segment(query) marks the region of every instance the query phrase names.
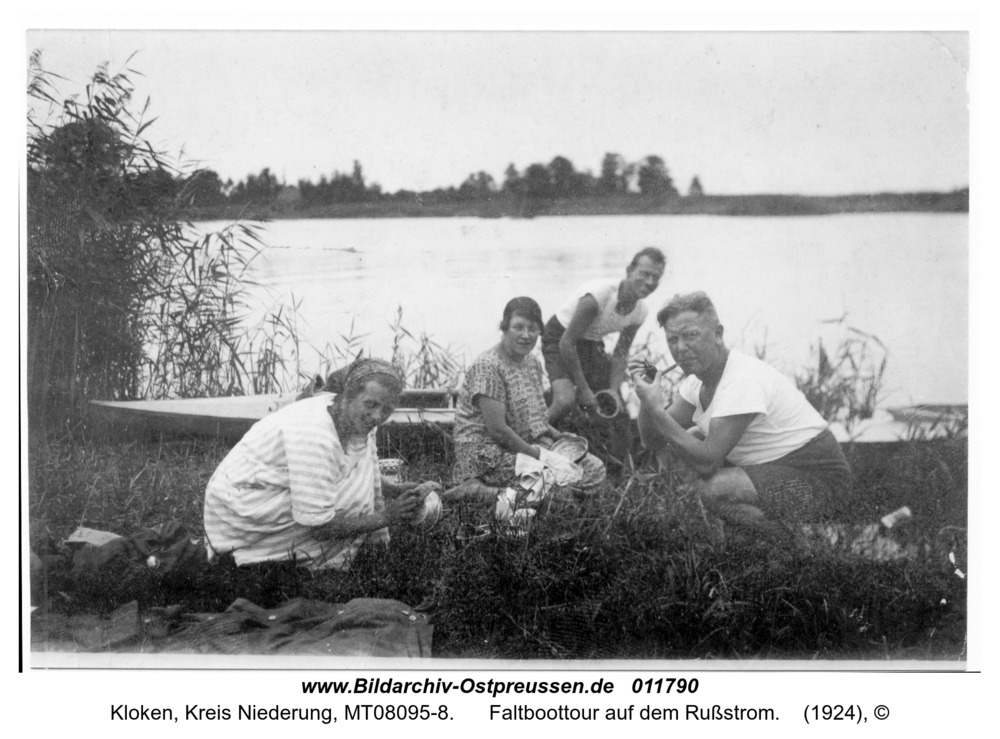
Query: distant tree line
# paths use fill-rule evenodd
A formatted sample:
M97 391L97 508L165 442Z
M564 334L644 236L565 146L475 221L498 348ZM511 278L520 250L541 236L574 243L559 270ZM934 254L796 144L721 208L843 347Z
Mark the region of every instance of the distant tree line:
M262 206L284 202L296 209L306 209L334 204L405 201L417 201L429 203L454 203L486 201L500 197L528 201L637 195L671 200L681 197L663 158L656 155L650 155L637 162L627 162L621 155L609 152L603 156L599 174L578 170L568 158L558 155L547 164L533 163L520 172L512 162L505 171L503 181L498 183L490 173L482 171L472 173L458 186L440 187L424 192L402 189L394 193L384 193L378 183L366 183L361 164L356 160L350 173L335 172L330 176L322 175L318 182L302 179L292 186L281 181L268 167L234 184L231 179L224 182L216 172L206 169L196 172L187 183L175 182L176 191L184 190L190 206L211 208L228 204ZM689 187L689 194L696 197L704 194L696 176Z
M662 157L651 155L636 163L629 163L619 154L607 153L602 160L600 174L596 176L589 171L578 171L570 160L562 156L556 156L548 164L532 163L520 172L512 162L505 170L503 182L498 184L491 175L482 171L470 174L458 188L437 189L426 193L400 191L391 197L425 198L435 201L470 201L491 199L499 195L521 199L545 200L624 195L637 192L644 196L658 196L669 199L680 197Z
M698 175L693 177L682 197L662 157L652 154L634 163L611 151L603 156L599 172L579 171L567 157L557 156L547 163L533 163L520 170L511 162L499 183L488 171L471 172L461 184L421 191L403 189L386 194L379 184L366 182L361 163L355 160L350 173L335 171L315 182L303 179L290 186L267 168L238 182L222 181L217 173L207 168L172 180L164 171L153 172L140 183L146 198L162 198L180 203L193 217L235 217L244 211L260 216L291 217L320 214L356 217L443 215L515 216L635 213L694 213L720 215L811 215L847 212L968 212L968 187L954 192L882 193L831 196L769 195L707 195Z

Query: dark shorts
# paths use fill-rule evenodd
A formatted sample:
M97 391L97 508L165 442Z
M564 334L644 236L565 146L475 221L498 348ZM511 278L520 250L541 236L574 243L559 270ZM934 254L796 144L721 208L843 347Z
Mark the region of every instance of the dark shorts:
M610 383L611 359L605 350L603 342L583 339L577 342L577 351L584 376L592 391L607 389ZM542 337L542 352L546 369L550 382L560 379L566 379L572 381L572 377L562 358L559 348L559 343L566 330L554 315L545 325Z
M742 467L754 485L761 502L761 509L768 518L788 522L815 522L827 517L849 499L852 486L852 473L840 445L828 428L802 447L770 463Z

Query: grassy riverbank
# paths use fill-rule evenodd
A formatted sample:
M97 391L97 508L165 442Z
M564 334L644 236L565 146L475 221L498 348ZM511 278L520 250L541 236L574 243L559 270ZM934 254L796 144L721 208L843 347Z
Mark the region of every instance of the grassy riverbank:
M637 658L959 659L965 654L966 580L956 575L948 554L967 573L965 542L967 489L966 442L962 439L899 446L891 455L853 459L859 482L853 499L842 506L843 523L866 524L905 503L916 517L896 538L914 554L909 560L877 561L845 552L843 545L810 554L778 552L773 547L726 532L703 511L682 482L640 472L618 474L604 495L586 505L567 504L555 508L524 538L493 536L464 541L468 525L485 521L482 511L453 508L429 533L407 528L393 530L389 549L364 549L350 573L314 574L286 564L203 567L197 578L178 582L156 579L142 566L96 584L72 577L64 538L79 525L128 535L165 521L179 521L200 536L203 490L229 446L210 439L104 439L93 434L70 439L31 438L29 501L32 549L48 562L47 576L34 579L34 596L42 612L104 613L135 599L141 608L176 605L189 612L218 612L240 596L268 608L295 596L341 602L356 597L392 598L429 607L435 627L434 654L442 658ZM410 476L448 481L450 465L447 448L438 437L413 435L382 438L383 454L407 458Z

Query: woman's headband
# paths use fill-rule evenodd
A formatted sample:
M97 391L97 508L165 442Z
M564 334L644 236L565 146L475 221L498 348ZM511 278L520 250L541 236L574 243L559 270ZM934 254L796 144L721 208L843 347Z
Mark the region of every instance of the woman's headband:
M405 387L405 381L398 369L388 362L373 358L359 358L349 365L334 372L328 376L324 389L334 393L340 393L349 387L362 382L367 378L378 375L383 375L388 377L401 388Z

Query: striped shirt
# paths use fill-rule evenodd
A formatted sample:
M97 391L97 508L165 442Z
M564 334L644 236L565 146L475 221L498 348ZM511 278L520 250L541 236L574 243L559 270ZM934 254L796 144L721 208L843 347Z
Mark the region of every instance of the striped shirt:
M388 543L388 529L343 539L316 540L311 529L339 517L383 512L384 508L379 475L374 429L363 443L343 448L328 410L335 396L324 392L285 407L257 422L219 465L206 489L204 520L210 558L213 553L233 552L237 564L290 559L305 560L309 567L346 569L361 544L367 539Z

